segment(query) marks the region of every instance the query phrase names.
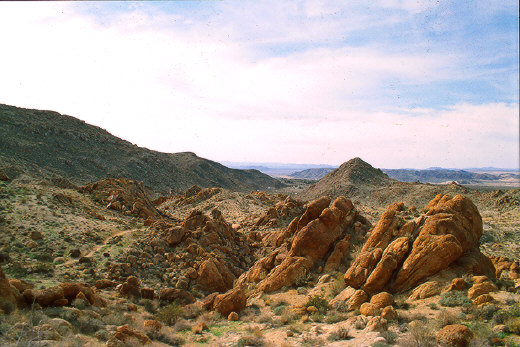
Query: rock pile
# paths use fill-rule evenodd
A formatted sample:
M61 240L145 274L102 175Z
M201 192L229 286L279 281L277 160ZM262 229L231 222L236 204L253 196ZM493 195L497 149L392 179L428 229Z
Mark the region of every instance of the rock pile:
M81 188L81 192L91 194L94 199L106 205L107 208L131 214L137 215L143 218L159 217L160 215L145 191L143 183L131 179L117 178L119 179L110 178L87 184Z

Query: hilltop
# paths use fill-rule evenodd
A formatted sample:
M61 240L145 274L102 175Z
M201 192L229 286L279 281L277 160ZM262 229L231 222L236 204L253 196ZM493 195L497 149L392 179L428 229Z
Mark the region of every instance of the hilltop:
M33 110L4 105L0 105L0 160L7 175L26 170L58 175L83 183L109 177L125 177L140 181L158 191L183 191L195 184L204 187L218 187L246 191L257 189L279 188L284 185L275 179L256 170L243 170L231 169L213 161L201 158L191 152L177 153L163 153L139 147L117 137L98 127L90 125L76 118L49 111Z

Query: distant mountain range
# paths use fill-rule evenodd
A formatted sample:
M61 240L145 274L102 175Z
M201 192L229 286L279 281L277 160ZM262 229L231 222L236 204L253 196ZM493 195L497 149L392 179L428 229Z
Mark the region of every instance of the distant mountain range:
M281 182L257 170L242 170L232 169L216 162L199 157L192 152L176 153L163 153L139 147L112 135L103 129L87 124L81 120L55 112L20 108L0 104L0 169L11 175L21 171L29 171L60 175L81 182L93 181L109 177L122 177L135 179L159 192L183 191L195 184L204 187L221 187L236 190L250 191L255 189L266 190L270 188L279 188L284 186Z
M518 180L520 180L520 175L517 170L515 174L513 169L482 168L473 170L478 172L474 172L467 170L448 169L440 168L430 168L425 170L409 169L380 169L389 177L396 180L404 182L413 182L418 181L428 183L443 183L453 181L463 184L474 184L478 181ZM318 180L322 178L334 170L333 168L313 168L292 173L288 175L293 178L303 179Z

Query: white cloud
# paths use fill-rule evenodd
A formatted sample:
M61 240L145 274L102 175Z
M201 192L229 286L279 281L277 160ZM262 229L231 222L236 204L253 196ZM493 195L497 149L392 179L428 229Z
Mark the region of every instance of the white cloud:
M69 114L105 128L117 135L144 146L168 152L194 151L200 155L219 160L314 162L340 163L354 156L360 156L380 167L411 166L476 166L480 165L515 166L518 114L518 105L497 103L477 104L458 104L444 111L419 105L408 109L391 108L382 100L402 84L412 86L447 80L464 74L458 71L463 57L456 53L444 54L389 49L387 45L330 46L307 47L283 54L259 54L258 42L295 42L308 39L319 40L329 36L334 41L342 22L338 20L323 23L320 18L346 9L331 8L329 2L276 3L276 9L254 4L254 19L232 3L224 2L219 9L223 12L209 26L192 18L142 10L140 6L102 21L75 12L73 4L52 3L38 4L0 4L0 45L5 48L0 57L0 102L26 107L50 109ZM425 10L430 2L395 1L384 5L413 14ZM370 22L368 16L353 16L349 23L353 31ZM239 24L251 21L242 34L235 33L240 24L230 25L226 20L237 17ZM312 21L290 18L291 14L302 10ZM262 20L262 28L257 31L252 28ZM393 22L397 18L390 16L381 21ZM350 5L356 11L365 4ZM251 33L251 41L243 39Z

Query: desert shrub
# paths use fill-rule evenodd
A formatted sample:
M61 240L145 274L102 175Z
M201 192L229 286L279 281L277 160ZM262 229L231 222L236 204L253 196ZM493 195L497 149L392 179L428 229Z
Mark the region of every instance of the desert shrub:
M85 301L82 299L75 299L71 302L71 306L80 310L84 310L85 309L87 305Z
M262 331L258 328L253 328L255 329L248 329L249 334L239 339L236 345L237 347L250 346L263 346L265 342L264 343L264 339Z
M387 330L380 333L380 334L387 342L389 344L393 345L396 341L398 336L395 332Z
M8 314L12 313L15 309L15 305L13 303L2 298L0 298L0 309L3 314Z
M347 340L352 338L352 336L350 336L349 331L348 329L344 327L340 327L332 331L329 335L327 339L327 340L332 341L338 341Z
M266 314L262 314L258 316L257 316L255 320L255 322L260 323L264 323L273 324L273 319L270 315Z
M501 290L506 291L507 291L515 286L514 282L512 280L502 279L498 279L496 282L497 287Z
M310 297L305 305L306 308L313 306L317 309L319 313L323 315L324 314L328 311L328 301L320 295L315 295L317 296L312 296Z
M155 315L156 319L168 325L173 325L176 321L181 315L182 313L182 309L178 304L174 303L173 303L159 309Z
M176 321L173 327L173 330L176 331L183 331L191 329L192 325L189 321L186 320L181 318Z
M199 316L204 310L203 308L195 304L191 304L186 306L183 308L183 314L182 316L187 319L193 319Z
M509 306L512 306L518 302L515 297L511 296L509 296L509 297L505 299L505 304Z
M159 332L155 331L149 331L151 332L147 332L147 335L151 340L158 341L167 345L172 346L181 346L185 344L185 340L182 337L175 334L168 333L160 331Z
M516 317L511 317L513 318L509 318L505 323L506 327L507 327L509 332L519 335L520 333L520 318Z
M416 324L409 327L408 333L397 341L398 345L404 347L432 347L436 345L435 340L435 336L433 332L429 327L421 325Z
M487 306L479 307L475 308L473 312L474 316L479 319L491 320L492 319L494 315L499 309L496 305L485 305Z
M509 311L503 310L500 310L496 311L492 318L493 325L494 324L496 325L501 324L505 324L505 322L509 319L513 317L513 316Z
M330 292L332 296L336 296L337 295L345 288L345 284L344 275L341 273L337 275L337 276L333 281L330 288Z
M459 316L455 313L447 310L441 310L436 316L435 326L439 329L441 329L447 325L458 323L460 320Z
M308 335L304 335L302 339L302 344L306 346L321 346L325 345L325 341L321 338L310 335L306 334Z
M438 310L439 308L437 304L435 303L431 303L427 305L433 310Z
M141 299L138 303L139 303L139 305L143 306L146 311L150 313L155 314L156 313L159 306L159 301L155 300L145 299Z
M316 322L320 323L324 321L325 320L325 316L319 312L313 312L309 317L312 322Z
M486 232L484 233L483 233L480 239L480 242L483 243L493 243L495 242L495 238L494 237L491 233Z
M111 312L103 318L103 322L108 325L114 325L119 326L123 325L128 324L131 322L131 318L121 312L116 311L112 311L114 312Z
M516 303L510 307L509 310L510 314L515 317L520 317L520 303Z
M472 303L470 299L468 299L464 292L460 291L452 291L450 292L442 293L440 297L439 303L441 306L452 307L458 306L462 306L466 304L472 305Z
M347 313L340 312L333 310L335 311L329 311L328 315L326 316L325 321L328 324L333 324L342 321L346 320L349 316Z
M277 303L274 308L272 308L273 313L278 316L283 314L286 309L288 305L285 301L284 301Z
M80 332L84 334L89 335L93 334L99 330L104 328L106 326L105 325L101 320L94 318L86 316L80 316L78 319L71 322L73 326L75 326Z
M206 312L202 314L197 318L197 322L202 322L209 326L213 325L217 323L223 319L222 315L220 315L220 313L214 311L212 312Z
M489 343L481 346L488 346L490 341L495 335L489 325L480 321L473 321L466 323L467 327L471 330L480 341L485 341ZM477 342L477 340L474 341Z
M284 325L290 324L298 320L299 320L300 316L296 313L292 311L289 310L285 310L280 317L281 320Z
M395 300L395 302L393 306L398 309L406 310L410 309L411 305L402 298L398 298L400 299Z

